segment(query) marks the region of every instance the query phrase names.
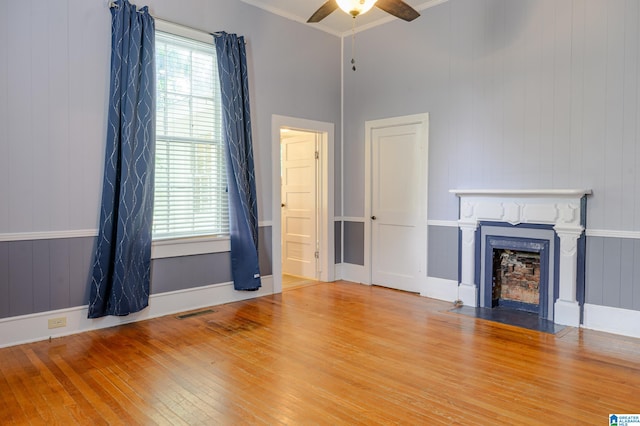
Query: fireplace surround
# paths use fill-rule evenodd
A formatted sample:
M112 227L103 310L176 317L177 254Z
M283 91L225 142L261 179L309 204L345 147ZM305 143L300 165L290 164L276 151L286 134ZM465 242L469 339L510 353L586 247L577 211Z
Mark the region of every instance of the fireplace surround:
M548 190L456 189L449 191L460 198L459 218L460 242L459 263L460 267L458 297L466 306L480 307L485 305L487 287L491 289L491 283L485 283L484 264L487 235L514 238L533 238L550 241L548 298L540 303L547 303L546 317L560 325L579 326L581 319L581 306L579 302L584 282L584 242L586 198L592 191L584 189Z

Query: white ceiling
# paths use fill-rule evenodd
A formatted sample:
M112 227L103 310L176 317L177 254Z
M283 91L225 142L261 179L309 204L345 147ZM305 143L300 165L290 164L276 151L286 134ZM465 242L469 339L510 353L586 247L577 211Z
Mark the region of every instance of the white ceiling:
M312 26L324 31L339 36L350 34L354 22L352 17L339 9L334 12L319 23L311 24L306 23L307 19L327 0L240 0L246 3L255 6L286 18ZM361 31L390 21L396 18L374 7L372 10L355 19L355 31ZM448 0L403 0L419 12L436 5L444 2ZM405 23L409 25L412 23Z

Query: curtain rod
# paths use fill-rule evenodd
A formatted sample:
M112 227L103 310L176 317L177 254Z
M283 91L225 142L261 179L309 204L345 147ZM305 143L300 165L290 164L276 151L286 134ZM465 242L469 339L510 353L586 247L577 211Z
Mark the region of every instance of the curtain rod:
M220 32L212 32L201 30L201 29L177 23L160 18L150 13L149 14L155 20L174 25L180 26L190 30L195 31L209 35L219 36L223 34ZM110 9L111 8L118 8L119 6L116 2L110 1L108 5ZM245 44L247 44L246 39L245 40ZM137 6L135 5L137 11Z

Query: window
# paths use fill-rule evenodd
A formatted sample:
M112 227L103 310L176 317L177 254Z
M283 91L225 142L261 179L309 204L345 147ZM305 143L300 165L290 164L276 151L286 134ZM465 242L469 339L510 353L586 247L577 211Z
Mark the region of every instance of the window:
M222 124L220 92L215 49L215 45L156 30L156 139L153 238L158 239L211 235L229 234L228 201L224 146L222 138Z

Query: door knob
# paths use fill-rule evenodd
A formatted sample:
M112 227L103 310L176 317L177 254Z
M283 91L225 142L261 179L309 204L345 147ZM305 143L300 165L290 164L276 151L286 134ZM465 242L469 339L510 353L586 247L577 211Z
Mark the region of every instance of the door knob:
M373 220L376 220L376 216L371 216L372 221Z
M281 203L281 207L285 207L285 203Z

